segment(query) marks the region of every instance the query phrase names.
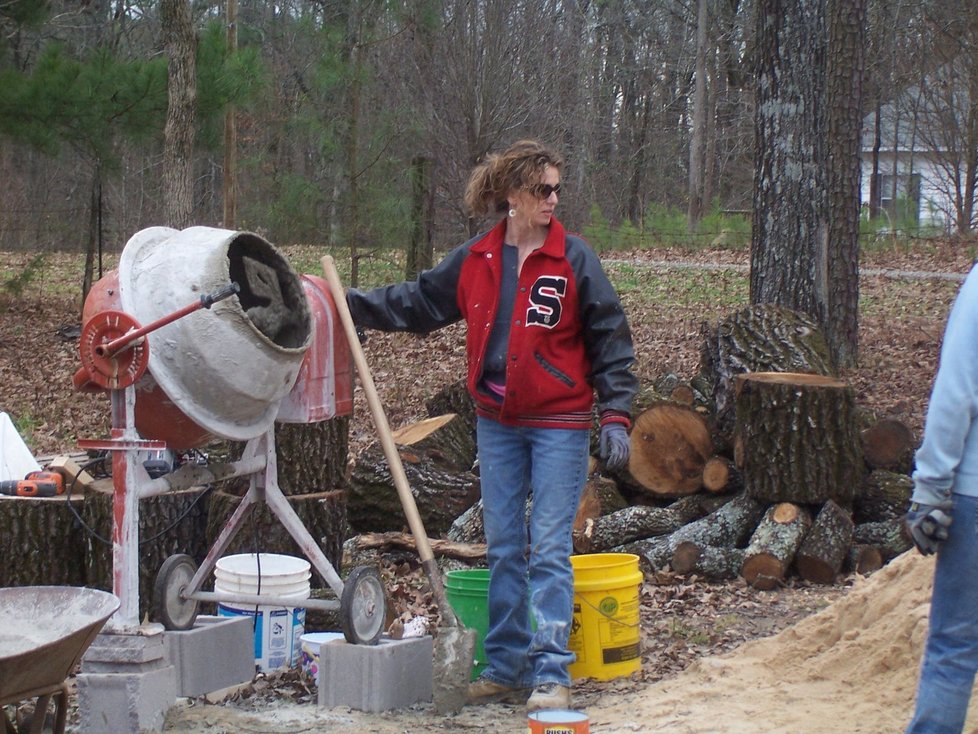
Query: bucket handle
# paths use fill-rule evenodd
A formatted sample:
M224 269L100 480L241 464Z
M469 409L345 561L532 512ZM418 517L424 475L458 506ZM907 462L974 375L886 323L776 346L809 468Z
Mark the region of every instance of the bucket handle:
M600 609L591 602L582 596L580 596L581 601L593 610L598 614L606 618L610 622L626 627L636 628L640 627L640 621L635 623L629 623L616 618L612 616Z

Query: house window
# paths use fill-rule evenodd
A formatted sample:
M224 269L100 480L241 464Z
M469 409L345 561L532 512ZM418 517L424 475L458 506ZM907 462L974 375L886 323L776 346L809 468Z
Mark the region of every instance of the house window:
M919 172L908 175L895 176L891 174L881 174L880 189L880 208L884 210L894 219L908 219L914 222L919 222L921 181ZM896 183L896 190L894 193L894 183Z

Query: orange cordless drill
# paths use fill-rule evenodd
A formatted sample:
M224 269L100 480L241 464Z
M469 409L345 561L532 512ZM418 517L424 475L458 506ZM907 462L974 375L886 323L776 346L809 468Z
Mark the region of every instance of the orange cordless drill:
M62 494L64 490L63 479L59 473L46 471L36 471L28 473L24 480L10 480L0 481L0 494L25 497L51 497Z

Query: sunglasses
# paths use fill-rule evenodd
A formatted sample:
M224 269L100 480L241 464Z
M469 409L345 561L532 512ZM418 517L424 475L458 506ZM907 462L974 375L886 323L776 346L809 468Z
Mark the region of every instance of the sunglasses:
M535 197L541 199L546 199L555 193L559 195L561 191L561 184L559 183L555 185L545 184L537 184L527 187L527 190Z

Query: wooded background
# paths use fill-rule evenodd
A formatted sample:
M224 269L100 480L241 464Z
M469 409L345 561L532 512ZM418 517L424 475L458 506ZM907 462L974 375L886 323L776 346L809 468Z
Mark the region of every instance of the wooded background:
M357 248L401 247L415 235L440 248L455 244L476 227L460 204L464 180L475 161L521 137L533 136L557 145L568 157L560 217L574 230L606 223L648 233L678 211L688 219L689 238L708 243L725 224L700 219L712 211L749 214L754 203L755 141L764 129L754 113L759 81L774 49L770 35L783 27L807 41L795 51L804 73L841 58L841 74L855 70L862 84L858 97L845 92L822 101L827 85L817 77L799 85L812 136L828 132L810 116L829 103L858 121L936 65L962 58L961 89L970 93L971 120L949 120L966 158L978 149L974 90L978 81L978 30L971 0L611 0L539 0L535 2L470 0L289 0L273 3L250 0L0 0L0 235L0 250L120 248L132 233L148 225L197 223L255 230L277 243L319 243ZM828 49L829 19L855 13L857 47ZM426 224L411 214L419 204L432 212Z

